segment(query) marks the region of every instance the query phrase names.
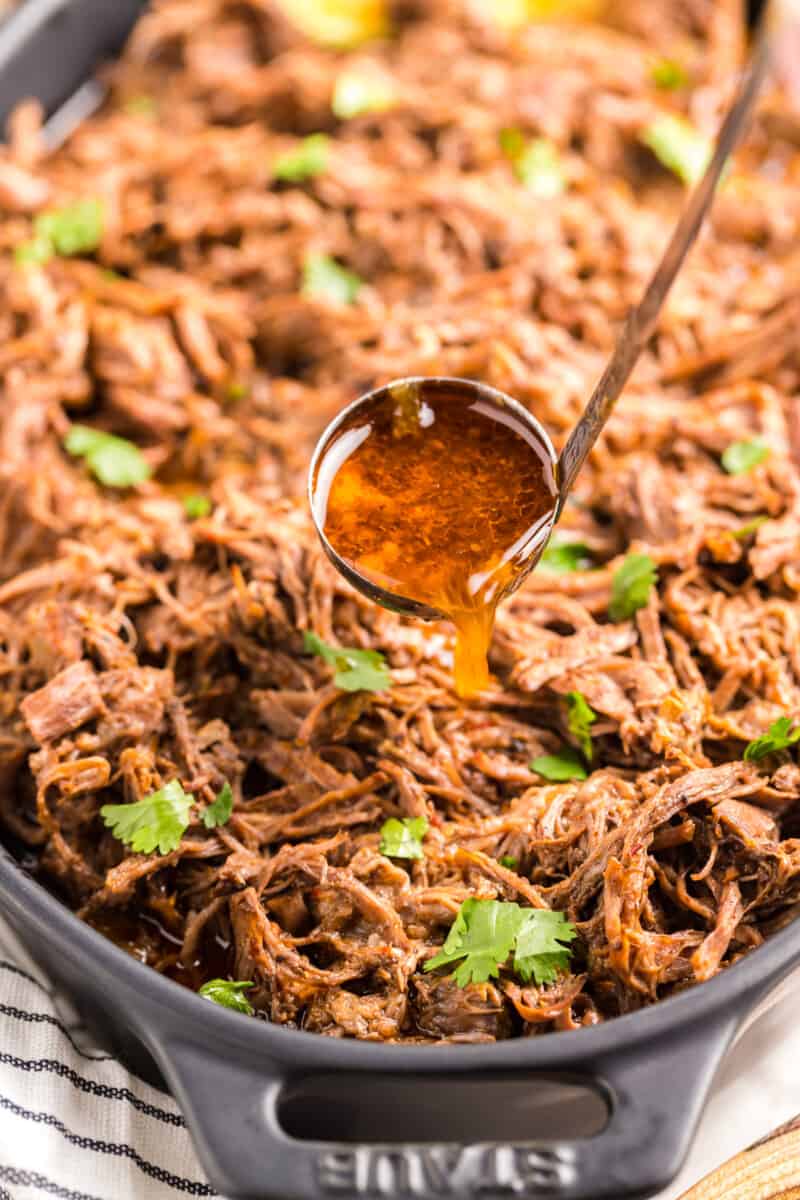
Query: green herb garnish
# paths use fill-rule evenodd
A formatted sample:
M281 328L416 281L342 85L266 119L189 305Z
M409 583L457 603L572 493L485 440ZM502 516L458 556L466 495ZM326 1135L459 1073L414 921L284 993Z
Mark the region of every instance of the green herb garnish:
M678 62L666 57L655 62L651 67L650 76L651 80L655 86L662 90L672 91L681 89L687 86L689 82L689 78L685 68Z
M229 820L233 809L233 793L227 780L214 801L202 811L201 818L206 828L212 829L224 824Z
M591 763L593 756L593 750L590 727L597 720L597 715L588 703L582 693L576 691L572 691L566 694L566 700L568 712L568 729L577 739L587 761Z
M800 725L795 726L792 719L787 717L783 717L776 720L769 728L767 733L750 742L745 749L743 757L745 761L759 761L769 755L789 748L800 741Z
M315 133L304 138L295 149L280 156L273 165L272 172L275 178L288 182L302 182L323 173L327 169L328 158L329 138L324 133Z
M104 210L101 200L91 199L74 203L63 208L42 213L35 218L32 239L15 250L16 261L20 263L44 263L55 255L70 257L92 252L98 248L102 239Z
M192 520L202 518L209 515L212 509L212 503L208 497L200 493L186 495L182 501L185 512L188 518Z
M518 859L514 856L508 855L504 855L499 858L498 862L503 866L511 870L516 870L519 864Z
M654 560L647 554L632 554L627 556L613 576L611 598L608 611L612 621L618 621L632 617L635 612L647 604L651 592L657 581L657 569Z
M177 848L190 821L190 812L195 795L185 792L179 780L171 780L160 789L136 802L119 805L105 805L100 810L101 819L117 838L137 852L148 854L153 852L157 847L160 854L167 854Z
M549 782L561 782L575 780L584 780L588 778L587 770L579 754L572 747L565 747L556 754L539 756L529 764L529 768Z
M552 573L562 574L590 568L592 564L589 548L583 542L563 542L551 540L541 556L539 565Z
M354 303L362 286L362 280L354 273L343 267L330 256L319 254L310 254L305 260L303 272L302 294L312 298L323 299L338 305L349 305Z
M153 97L146 94L138 94L130 97L123 105L125 111L131 115L153 118L158 115L158 107L157 103Z
M724 470L731 475L737 475L746 473L765 460L769 454L769 448L763 440L757 439L737 441L729 445L722 454L721 461Z
M222 1006L250 1016L254 1015L254 1009L243 993L255 985L250 981L237 981L215 978L202 985L198 991L199 995Z
M676 115L664 113L652 121L640 134L640 141L650 149L664 166L678 176L686 185L692 185L699 180L707 166L712 154L711 144L706 137L685 119Z
M388 857L420 860L424 857L422 841L430 825L424 816L414 818L389 818L383 825L380 832L381 838L379 849L380 853Z
M534 979L537 984L553 982L559 969L569 969L570 950L567 944L577 936L574 927L561 913L520 907L517 903L469 898L462 903L441 951L423 965L426 972L442 966L459 963L454 973L455 983L462 988L471 983L483 983L498 975L514 949L513 969L526 982Z
M304 636L304 649L319 656L335 668L334 685L346 691L382 691L391 687L391 677L383 655L377 651L346 648L329 645L311 631L305 631Z
M64 447L71 456L83 458L96 478L106 486L121 488L134 486L147 480L151 473L149 465L136 445L126 439L80 424L73 424L64 439Z
M769 516L765 514L761 514L735 530L731 531L733 537L737 539L745 539L755 532L769 520Z
M332 100L332 110L335 116L342 120L347 120L363 114L382 112L391 108L396 100L396 95L390 81L376 74L352 69L343 71L336 80Z
M533 194L543 198L556 196L562 193L565 187L565 178L558 150L550 140L543 138L526 139L518 128L508 128L501 131L499 138L501 148L511 163L517 177Z

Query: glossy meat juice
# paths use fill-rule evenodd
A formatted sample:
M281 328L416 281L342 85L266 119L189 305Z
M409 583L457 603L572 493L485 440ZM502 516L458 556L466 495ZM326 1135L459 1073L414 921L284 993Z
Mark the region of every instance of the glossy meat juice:
M333 550L357 573L397 597L412 600L449 618L456 626L455 681L459 695L467 697L486 687L489 681L487 657L497 603L520 583L537 559L550 528L556 497L555 469L547 447L516 407L489 389L465 392L447 380L395 383L357 406L335 429L319 457L311 487L316 518Z

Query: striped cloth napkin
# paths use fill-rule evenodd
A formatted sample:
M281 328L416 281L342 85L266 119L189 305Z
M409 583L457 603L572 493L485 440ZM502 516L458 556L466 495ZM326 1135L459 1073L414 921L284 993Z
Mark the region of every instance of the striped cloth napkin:
M206 1182L179 1109L172 1098L136 1078L95 1045L76 1014L61 995L56 995L9 930L0 923L0 1200L174 1200L177 1196L212 1197L217 1195Z

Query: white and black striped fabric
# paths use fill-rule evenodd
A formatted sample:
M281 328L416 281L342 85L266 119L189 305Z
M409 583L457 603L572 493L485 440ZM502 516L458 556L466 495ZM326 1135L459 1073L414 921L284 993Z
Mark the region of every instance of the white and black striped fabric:
M5 927L0 922L0 1200L178 1200L182 1197L215 1197L202 1172L180 1112L171 1098L136 1078L96 1046L62 996L56 994ZM729 1157L800 1112L800 1091L795 1064L800 1056L800 1026L795 1017L800 980L795 980L779 1003L764 1015L741 1040L723 1066L687 1165L678 1180L656 1200L672 1200Z
M57 995L6 928L0 925L0 1200L178 1200L182 1197L216 1197L205 1179L177 1105L170 1097L132 1076L122 1065L97 1048L63 998Z

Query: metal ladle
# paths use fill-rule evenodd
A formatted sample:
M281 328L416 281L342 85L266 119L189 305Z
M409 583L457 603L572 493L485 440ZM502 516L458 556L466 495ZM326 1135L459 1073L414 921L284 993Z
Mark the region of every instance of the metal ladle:
M436 388L446 384L450 392L462 393L466 404L482 399L508 406L538 440L553 463L557 492L553 510L530 554L529 559L513 580L516 588L536 564L561 513L568 494L583 463L602 430L641 353L654 330L660 311L678 272L695 241L714 198L716 188L728 158L739 139L769 68L777 28L772 32L765 29L757 39L753 52L718 134L715 149L704 174L694 190L638 306L630 311L607 365L559 457L542 425L521 404L483 383L462 379L417 378L397 381L357 399L334 418L320 438L312 459L309 475L309 499L313 519L326 553L340 572L368 598L392 610L423 619L437 619L447 614L385 588L363 575L338 554L324 533L325 507L316 491L317 471L322 458L340 427L362 409L373 408L377 398L389 397L403 387Z

